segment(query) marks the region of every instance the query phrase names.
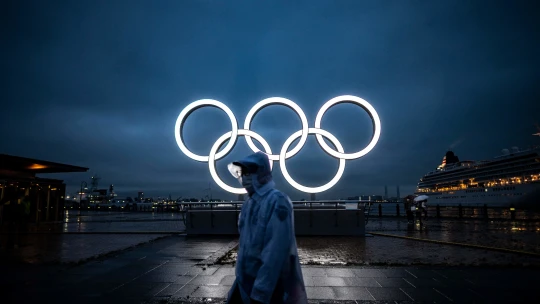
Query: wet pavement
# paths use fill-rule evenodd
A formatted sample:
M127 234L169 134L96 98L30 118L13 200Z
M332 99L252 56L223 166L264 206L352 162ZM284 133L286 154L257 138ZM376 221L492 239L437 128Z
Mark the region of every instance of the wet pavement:
M187 237L182 235L160 234L155 232L171 229L183 230L182 218L177 214L126 213L108 212L86 215L80 218L70 212L67 225L72 228L84 222L84 234L29 234L22 236L20 248L11 250L0 249L0 293L11 295L13 303L33 303L38 299L59 303L69 302L92 303L195 303L222 302L234 279L234 249L237 237ZM540 273L540 257L452 245L430 243L407 239L374 236L370 237L297 237L307 293L313 303L326 303L330 300L380 303L437 302L540 302L536 289L536 279ZM426 229L408 225L405 220L384 218L370 220L366 230L394 235L522 250L539 254L540 223L528 222L452 220L428 220ZM108 231L129 232L153 232L153 234L104 234ZM223 264L217 262L224 256Z
M0 259L18 262L39 264L80 263L84 261L119 251L164 237L174 233L181 233L186 230L180 213L122 212L95 212L82 211L80 217L78 211L68 210L66 214L65 222L61 225L61 231L68 234L54 233L50 234L36 233L20 234L19 249L8 250L5 246L7 234L0 235Z
M123 234L119 235L113 234L95 234L90 235L72 234L63 235L59 234L27 234L20 237L19 249L7 249L4 245L0 250L0 263L11 263L48 264L75 263L79 263L102 256L106 255L142 244L167 236L167 234ZM3 235L0 237L7 237Z
M420 230L418 225L408 225L406 220L382 219L371 220L366 227L367 232L378 232L391 235L406 237L500 248L528 252L530 255L459 246L452 244L421 242L417 240L394 238L376 235L372 237L361 238L355 237L296 237L299 250L300 262L305 265L439 265L456 266L460 265L485 266L493 265L502 266L540 266L540 223L532 222L502 222L475 220L439 220L431 219L426 222L424 229ZM233 264L236 258L236 254L233 250L222 262L226 264Z
M0 266L2 293L11 296L7 303L33 303L40 301L55 303L194 303L223 302L235 278L233 266L212 264L219 252L225 252L234 242L234 238L192 238L178 235L168 237L127 250L119 254L72 267L64 266ZM307 292L312 303L328 303L327 300L350 301L345 303L373 302L378 303L407 303L411 302L442 303L459 302L508 303L539 302L540 296L536 290L536 279L540 273L537 269L515 268L449 267L420 267L416 266L398 267L330 267L303 265L302 270ZM206 260L207 266L197 265Z

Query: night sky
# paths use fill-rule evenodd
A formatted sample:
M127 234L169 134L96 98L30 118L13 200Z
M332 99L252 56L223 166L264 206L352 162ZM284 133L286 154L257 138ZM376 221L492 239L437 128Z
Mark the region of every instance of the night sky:
M275 96L291 99L305 111L310 127L314 127L315 115L326 101L338 95L356 95L369 101L377 110L382 122L382 135L376 147L363 158L347 161L343 177L335 187L316 196L321 199L339 198L364 194L383 194L385 184L393 197L399 184L402 196L413 192L419 177L438 166L449 147L462 159L481 160L499 155L502 148L525 147L540 143L535 124L540 122L540 30L539 5L534 1L294 1L26 1L1 2L2 44L1 66L3 71L0 152L87 167L88 173L52 174L43 177L64 178L70 192L76 192L82 180L88 181L92 173L101 176L101 189L113 183L120 196L136 196L136 191L144 191L147 196L202 197L211 193L214 198L236 199L212 181L207 164L191 160L180 151L174 137L174 124L181 110L192 101L212 97L230 106L241 128L248 110L258 101ZM359 107L349 104L334 106L322 120L323 128L335 135L348 153L360 150L369 142L372 131L370 117ZM327 183L336 172L338 161L324 153L312 135L301 152L286 162L292 177L308 187ZM185 126L186 145L196 154L207 155L216 138L232 129L225 113L215 108L202 108L191 114ZM279 152L285 140L302 126L294 111L282 106L270 106L257 115L251 127L265 138L275 152ZM230 186L239 186L226 170L226 164L251 152L241 136L233 152L217 162L218 172ZM294 199L310 198L285 183L277 162L273 173L278 187Z

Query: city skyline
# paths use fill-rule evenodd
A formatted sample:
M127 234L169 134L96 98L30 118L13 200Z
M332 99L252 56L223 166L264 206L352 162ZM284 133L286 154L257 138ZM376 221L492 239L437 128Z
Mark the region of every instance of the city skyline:
M176 118L185 106L198 99L211 98L226 103L235 114L241 127L248 110L257 102L269 97L282 96L295 102L304 110L311 128L319 108L333 96L353 94L365 99L377 110L382 122L381 138L373 150L361 159L346 161L343 178L331 189L316 196L322 199L339 198L369 193L382 194L386 184L391 195L399 184L402 197L413 192L419 179L427 172L436 169L449 147L462 159L489 159L514 146L525 148L539 143L535 124L540 122L540 89L536 84L540 67L540 43L536 37L540 24L535 15L538 4L497 1L456 4L428 2L411 4L403 1L368 2L350 1L313 1L293 4L282 2L248 4L232 1L226 3L194 2L133 3L127 6L121 1L86 4L77 2L53 3L12 1L6 7L3 66L10 76L5 82L5 104L0 123L4 143L1 153L16 155L88 167L90 172L46 175L65 179L68 193L78 192L81 183L94 174L101 176L100 189L114 184L117 192L125 197L143 190L148 196L167 195L199 198L210 183L214 197L235 198L218 187L211 178L207 163L195 162L184 155L176 144L173 131ZM355 105L339 105L329 111L322 122L323 128L335 135L348 153L364 148L370 138L372 127L368 115ZM324 153L313 136L309 136L304 148L287 162L289 173L300 183L311 186L323 185L335 175L338 161ZM185 124L186 145L197 154L206 155L217 138L231 129L227 116L219 110L206 108L193 113ZM290 108L272 106L258 113L251 128L266 139L273 151L278 151L289 136L301 128L300 121ZM225 167L228 163L251 152L244 139L240 137L235 150L217 163L218 173L228 185L238 186ZM286 184L276 161L274 173L277 186L294 199L309 197Z

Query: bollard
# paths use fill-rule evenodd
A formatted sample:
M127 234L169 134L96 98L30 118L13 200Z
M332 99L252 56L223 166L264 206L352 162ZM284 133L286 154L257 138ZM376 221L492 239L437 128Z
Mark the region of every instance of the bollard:
M236 219L236 226L238 229L238 223L239 219L238 212L238 204L235 203L234 205L235 209Z
M337 203L336 201L336 206L334 210L334 214L336 221L334 225L334 227L337 227L338 226L337 219Z
M511 205L510 210L511 220L515 220L515 215L516 211L514 207L512 206L514 205Z
M313 226L312 208L312 202L310 202L309 215L309 227L312 228Z
M461 204L459 204L458 208L459 218L462 218L463 216L463 208Z
M436 214L437 218L441 218L440 206L438 203L436 206Z
M488 210L487 204L484 204L483 209L484 217L486 220L489 219Z
M379 217L382 217L382 206L380 203L378 207Z
M396 216L399 217L400 215L400 209L399 204L396 204Z
M211 228L214 228L214 217L213 208L213 204L210 204L210 209L211 217L210 215L211 223Z

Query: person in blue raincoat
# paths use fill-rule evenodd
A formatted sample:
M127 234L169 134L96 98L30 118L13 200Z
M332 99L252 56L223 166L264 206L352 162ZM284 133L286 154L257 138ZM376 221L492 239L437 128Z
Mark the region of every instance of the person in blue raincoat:
M289 198L284 194L276 189L272 177L268 155L258 152L238 161L229 164L229 170L239 181L249 194L242 207L238 224L240 235L236 267L236 279L228 295L227 303L241 303L245 304L254 303L307 303L307 297L299 261L294 229L293 207Z

